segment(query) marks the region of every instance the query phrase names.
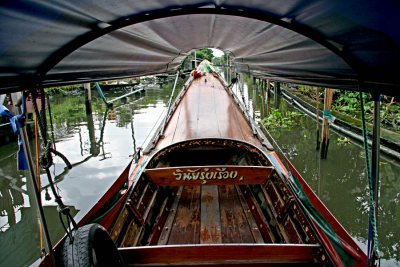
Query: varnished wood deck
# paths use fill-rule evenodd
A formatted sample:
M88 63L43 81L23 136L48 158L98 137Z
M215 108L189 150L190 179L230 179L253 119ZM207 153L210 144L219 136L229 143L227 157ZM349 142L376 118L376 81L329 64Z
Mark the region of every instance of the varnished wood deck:
M156 146L157 150L174 143L190 139L201 138L229 138L241 140L260 146L260 141L254 136L250 127L239 108L232 99L219 80L209 73L207 76L195 79L183 98L165 129L164 134L165 138L161 139Z
M198 266L202 265L219 266L243 266L247 265L264 266L281 266L294 265L303 266L324 265L326 258L306 218L295 202L289 191L263 153L252 146L239 141L243 141L254 145L267 152L265 146L269 146L261 133L255 135L239 106L217 78L210 74L204 77L194 80L177 106L164 130L164 137L152 143L155 152L135 187L112 232L112 238L117 243L128 266ZM165 147L182 141L188 141L167 148ZM202 139L191 142L190 139Z
M236 186L232 185L222 186L207 186L185 186L181 188L175 200L175 204L172 208L174 212L171 212L164 226L159 240L158 245L197 244L245 243L263 243L264 241L255 221L249 213L250 209L243 196Z

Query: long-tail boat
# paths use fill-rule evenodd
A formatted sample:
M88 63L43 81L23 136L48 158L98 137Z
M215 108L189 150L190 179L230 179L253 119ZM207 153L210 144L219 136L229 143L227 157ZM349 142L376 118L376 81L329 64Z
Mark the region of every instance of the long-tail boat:
M246 108L218 73L203 70L194 74L186 83L156 135L144 152L129 178L130 187L126 190L122 190L129 167L105 196L79 224L80 227L59 243L52 257L57 266L209 266L284 266L288 265L313 266L366 266L367 259L364 253L322 203L291 164L287 160L288 170L262 132L249 117ZM42 261L43 266L51 263L51 256Z

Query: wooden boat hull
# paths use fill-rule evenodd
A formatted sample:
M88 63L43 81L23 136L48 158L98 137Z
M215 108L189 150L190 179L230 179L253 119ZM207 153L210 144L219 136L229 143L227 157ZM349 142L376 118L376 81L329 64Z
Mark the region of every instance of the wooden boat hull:
M207 80L200 78L189 81L173 106L165 128L159 130L163 135L157 135L146 150L146 154L140 161L130 179L133 183L105 224L123 259L128 266L197 266L201 265L214 266L234 265L277 266L295 265L306 266L366 266L366 256L310 189L291 164L289 172L262 133L250 119L243 104L221 81L219 75L209 74ZM307 207L314 207L325 225L334 232L340 242L334 243L329 235ZM290 180L298 176L301 188ZM342 251L349 256L348 261L341 256ZM308 200L302 199L301 190Z

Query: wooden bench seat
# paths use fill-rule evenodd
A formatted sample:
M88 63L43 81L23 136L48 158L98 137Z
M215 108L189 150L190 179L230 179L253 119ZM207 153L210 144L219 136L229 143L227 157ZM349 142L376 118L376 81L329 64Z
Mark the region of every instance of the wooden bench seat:
M199 245L184 245L162 246L154 246L121 248L119 250L125 262L129 266L199 266L203 265L212 266L230 266L235 265L246 266L250 265L263 266L285 266L289 265L302 266L320 266L318 258L320 250L320 245L316 244L219 244L207 245L201 244Z
M144 172L149 179L156 185L161 186L181 186L206 185L247 184L264 184L269 178L275 169L270 166L252 166L222 165L220 166L202 166L180 167L159 168L153 169L146 169Z

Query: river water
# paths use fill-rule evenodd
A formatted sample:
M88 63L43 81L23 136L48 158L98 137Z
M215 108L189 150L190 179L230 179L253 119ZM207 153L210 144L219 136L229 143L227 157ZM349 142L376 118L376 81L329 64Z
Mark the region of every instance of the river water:
M78 221L89 210L104 193L132 158L135 149L142 146L147 142L165 114L168 101L172 88L172 82L162 86L148 86L145 93L130 97L125 101L115 103L116 109L107 110L101 100L94 98L92 105L93 114L87 116L85 111L84 96L55 97L51 99L55 141L57 150L64 154L74 166L71 170L67 170L63 161L59 157L54 158L54 167L50 170L56 181L57 189L63 200ZM294 127L282 129L270 129L271 133L283 150L332 212L360 245L365 246L367 233L367 182L365 176L365 154L358 144L340 142L338 135L332 132L327 160L320 160L319 155L315 148L316 137L315 122L306 116L299 116ZM0 145L0 266L21 266L38 265L36 260L40 255L40 239L37 217L28 194L30 190L24 172L17 172L15 154L17 149L16 144ZM380 248L383 254L383 266L399 266L400 214L400 170L399 163L383 158L381 162L381 193L379 221L379 236ZM41 175L43 205L53 244L63 235L63 229L60 223L54 199L51 195L45 175ZM259 114L260 98L258 92L249 98L249 105L257 107L255 114ZM277 105L283 112L291 108L282 99ZM122 91L111 94L106 92L106 97L110 99L126 92ZM33 152L35 146L31 144Z

